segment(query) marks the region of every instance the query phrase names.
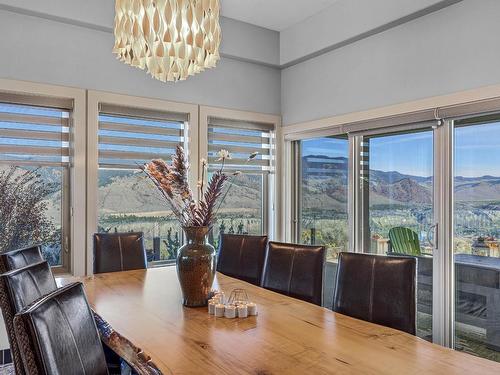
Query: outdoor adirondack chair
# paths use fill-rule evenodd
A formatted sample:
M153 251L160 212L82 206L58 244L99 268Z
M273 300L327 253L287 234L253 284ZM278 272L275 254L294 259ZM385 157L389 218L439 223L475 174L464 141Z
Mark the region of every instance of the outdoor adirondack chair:
M402 227L394 227L389 230L389 237L391 248L391 252L396 253L418 256L421 255L421 250L419 241L417 233L412 230L408 228Z

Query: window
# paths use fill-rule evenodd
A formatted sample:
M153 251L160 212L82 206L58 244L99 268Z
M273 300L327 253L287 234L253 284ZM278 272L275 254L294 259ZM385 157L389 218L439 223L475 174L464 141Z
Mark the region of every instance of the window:
M6 251L37 243L43 243L42 250L45 257L51 266L69 269L70 239L70 191L69 186L70 164L70 133L71 111L73 103L69 100L10 94L0 94L0 178L2 187L1 198L3 216L0 220L3 229L1 250Z
M228 150L231 154L231 159L226 161L224 168L228 173L241 172L239 176L234 176L227 184L224 193L225 201L218 209L218 220L210 236L210 242L217 247L220 233L229 233L259 235L268 232L268 220L271 194L269 194L270 188L274 183L274 152L275 152L273 127L267 124L249 123L209 117L208 128L208 178L216 170L221 168L221 164L216 153L221 149ZM248 160L250 155L258 151L257 156L252 160Z
M166 202L162 200L160 194L154 185L139 168L150 159L161 158L169 162L177 145L181 145L188 151L187 137L188 127L188 115L130 108L101 104L99 112L98 149L98 232L144 232L148 262L153 262L174 260L182 239L181 229Z
M453 244L455 273L455 349L493 360L500 361L500 194L500 158L499 149L500 127L500 116L495 115L456 121L454 129L454 228Z

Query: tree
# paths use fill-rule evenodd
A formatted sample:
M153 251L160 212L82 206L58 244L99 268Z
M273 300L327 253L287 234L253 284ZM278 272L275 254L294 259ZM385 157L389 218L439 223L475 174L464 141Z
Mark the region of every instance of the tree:
M46 213L48 205L47 198L54 190L54 184L43 182L37 169L31 170L23 170L16 167L11 167L0 171L0 252L3 252L37 243L42 243L46 245L54 245L60 242L60 234Z

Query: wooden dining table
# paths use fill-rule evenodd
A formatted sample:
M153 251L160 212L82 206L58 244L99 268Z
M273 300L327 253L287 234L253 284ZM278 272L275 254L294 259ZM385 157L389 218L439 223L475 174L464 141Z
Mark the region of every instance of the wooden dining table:
M146 358L151 358L150 366L164 374L416 374L500 374L500 364L436 345L406 333L339 314L327 309L273 292L218 273L213 288L222 291L228 296L233 289L245 288L250 300L258 304L258 316L232 319L220 318L209 315L206 307L194 308L183 307L175 267L158 268L102 274L82 278L59 279L59 284L80 280L84 285L88 299L94 311L118 333L144 352Z

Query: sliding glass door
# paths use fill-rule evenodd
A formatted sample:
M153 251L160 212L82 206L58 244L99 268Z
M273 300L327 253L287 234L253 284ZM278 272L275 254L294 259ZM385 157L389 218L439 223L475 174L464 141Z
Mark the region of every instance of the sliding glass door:
M453 244L455 275L455 348L473 354L500 362L500 173L500 116L496 115L455 121L454 125L454 229Z
M434 155L433 128L425 128L418 130L405 130L393 133L372 134L362 134L354 137L355 142L359 142L358 152L359 156L359 169L357 173L359 179L358 210L359 216L358 229L362 234L357 248L359 252L381 255L408 256L416 257L418 282L417 295L417 335L432 341L433 261L433 251L432 236L434 220L433 199L434 172L433 153Z
M300 140L293 143L295 159L295 193L294 239L300 243L326 245L328 252L324 289L324 303L328 308L332 305L338 253L342 251L352 251L372 254L415 257L417 261L417 335L427 340L500 362L500 114L456 120L452 119L356 131L346 135Z

